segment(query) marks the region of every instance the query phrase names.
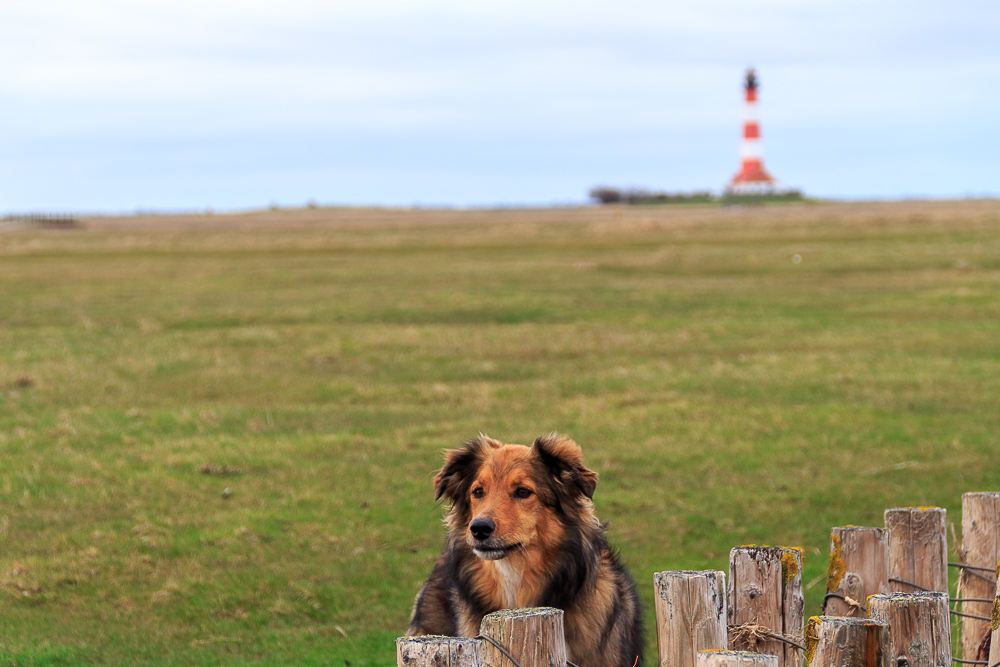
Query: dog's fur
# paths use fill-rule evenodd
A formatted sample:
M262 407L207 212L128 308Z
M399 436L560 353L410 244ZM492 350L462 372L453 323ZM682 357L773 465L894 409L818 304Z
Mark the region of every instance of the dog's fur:
M641 658L643 645L641 609L634 582L607 542L591 502L597 483L597 474L583 466L580 448L570 439L556 435L536 439L532 446L504 444L483 435L446 454L446 462L434 480L437 499L444 497L452 504L445 519L448 530L448 543L415 601L408 635L436 634L471 637L477 635L483 615L502 609L547 606L564 609L564 627L569 659L582 667L630 667ZM492 533L484 537L483 521L492 522Z

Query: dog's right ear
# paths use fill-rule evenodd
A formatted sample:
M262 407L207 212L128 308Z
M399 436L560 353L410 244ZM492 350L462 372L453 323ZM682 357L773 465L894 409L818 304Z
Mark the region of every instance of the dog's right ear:
M458 502L467 496L468 489L483 459L488 448L497 448L502 446L500 442L481 434L476 438L472 439L459 449L449 450L445 453L446 460L444 465L435 477L435 500L445 497L453 503Z

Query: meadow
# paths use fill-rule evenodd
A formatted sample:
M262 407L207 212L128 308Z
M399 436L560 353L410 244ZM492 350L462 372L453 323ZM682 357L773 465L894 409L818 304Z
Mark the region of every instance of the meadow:
M1000 201L808 203L736 208L689 206L487 211L312 209L230 214L85 218L77 230L6 228L0 232L0 663L15 665L394 665L394 638L405 632L412 599L443 545L442 507L433 499L432 479L444 451L481 432L515 443L557 430L576 439L600 479L594 504L645 596L649 655L653 657L652 573L669 569L727 569L729 548L750 543L804 547L807 615L820 613L831 526L880 525L887 506L940 505L959 528L962 491L1000 491Z

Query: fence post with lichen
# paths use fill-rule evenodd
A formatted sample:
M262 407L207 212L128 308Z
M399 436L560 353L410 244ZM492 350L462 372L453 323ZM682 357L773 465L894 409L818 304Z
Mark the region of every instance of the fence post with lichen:
M511 657L523 667L566 667L567 655L564 634L564 610L548 607L533 608L503 610L486 615L481 622L480 634L483 638L481 665L485 667L512 667Z
M883 622L862 618L825 616L812 616L805 627L805 660L807 667L890 667L889 656L889 627Z
M889 551L889 591L894 592L911 593L923 590L948 593L948 565L947 554L946 509L934 507L907 507L887 509L884 514L885 526L888 533Z
M888 564L889 556L888 537L885 529L851 526L832 528L824 616L866 616L865 602L869 595L889 592L888 583Z
M869 600L869 618L888 624L891 638L889 652L890 663L895 667L951 667L952 661L949 604L948 593L924 592L915 594L895 593L874 595Z
M478 639L452 637L436 635L427 635L412 637L400 637L396 639L396 667L480 667L481 649L482 641Z
M989 667L1000 664L1000 562L998 562L996 572L997 583L995 587L994 601L992 606L990 627L991 631L991 638L989 650L987 652L988 663Z
M778 667L779 660L777 656L765 654L742 651L718 650L704 650L697 653L695 667Z
M731 550L728 591L729 649L758 652L778 656L780 667L802 667L802 641L804 614L804 599L802 581L802 550L798 548L745 546Z
M667 571L654 573L656 627L659 662L660 667L695 667L699 651L710 649L725 649L727 645L727 621L725 575L722 571Z

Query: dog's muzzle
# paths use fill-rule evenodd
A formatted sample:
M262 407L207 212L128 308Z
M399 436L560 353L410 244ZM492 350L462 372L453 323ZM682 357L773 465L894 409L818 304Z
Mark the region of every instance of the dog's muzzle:
M504 558L512 551L520 547L520 543L512 545L500 545L492 541L488 541L481 544L477 544L473 549L474 554L478 557L484 560L499 560Z
M474 540L473 550L476 556L485 560L498 560L504 558L512 550L520 546L520 544L510 545L504 545L495 539L491 539L497 527L492 520L485 518L480 518L472 521L469 527L470 532Z

